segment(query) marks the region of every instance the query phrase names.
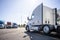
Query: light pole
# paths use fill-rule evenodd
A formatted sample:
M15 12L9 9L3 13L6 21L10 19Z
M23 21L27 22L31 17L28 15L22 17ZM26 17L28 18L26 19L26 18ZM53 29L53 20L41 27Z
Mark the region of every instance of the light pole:
M22 15L21 17L21 27L22 25Z

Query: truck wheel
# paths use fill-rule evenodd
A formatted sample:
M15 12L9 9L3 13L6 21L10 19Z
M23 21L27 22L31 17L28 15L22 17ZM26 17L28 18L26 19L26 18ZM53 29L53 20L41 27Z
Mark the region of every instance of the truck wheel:
M27 32L30 32L29 27L27 24L26 28Z
M60 26L58 26L57 29L57 33L60 33Z
M43 28L43 32L46 34L50 34L50 27L47 25L46 24Z

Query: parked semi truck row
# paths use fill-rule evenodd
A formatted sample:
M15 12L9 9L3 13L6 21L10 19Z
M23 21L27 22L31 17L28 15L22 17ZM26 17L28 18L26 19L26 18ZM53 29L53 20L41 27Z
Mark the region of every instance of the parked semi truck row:
M17 28L19 26L15 23L7 22L6 27L7 28Z
M0 20L0 28L18 28L18 24L16 23L9 22L5 23L4 21Z
M59 15L60 11L60 10L57 10L57 8L52 8L54 9L44 6L43 3L41 4L35 8L31 16L31 19L28 18L30 17L27 17L28 21L27 25L26 26L26 30L30 32L31 30L38 31L43 31L43 33L48 34L52 32L52 31L59 32L60 30L60 25L57 20L59 16L56 15Z

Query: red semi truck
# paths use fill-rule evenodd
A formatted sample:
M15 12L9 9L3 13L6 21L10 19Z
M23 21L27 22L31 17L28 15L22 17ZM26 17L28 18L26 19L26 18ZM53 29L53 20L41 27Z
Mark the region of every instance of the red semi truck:
M8 28L12 28L12 23L11 22L7 22L6 28L7 27Z

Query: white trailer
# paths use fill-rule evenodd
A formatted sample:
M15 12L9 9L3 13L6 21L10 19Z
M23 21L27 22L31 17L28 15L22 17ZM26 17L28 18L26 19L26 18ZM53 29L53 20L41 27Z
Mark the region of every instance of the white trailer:
M42 5L44 4L41 4L35 8L31 16L31 18L30 20L28 16L28 22L26 26L26 30L28 31L33 30L38 31L42 31L46 34L48 34L53 31L56 31L57 29L57 25L58 27L57 22L57 8L54 8L54 9L44 6Z

